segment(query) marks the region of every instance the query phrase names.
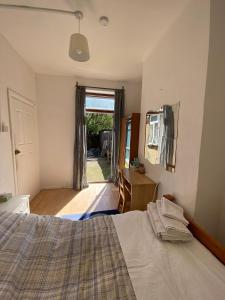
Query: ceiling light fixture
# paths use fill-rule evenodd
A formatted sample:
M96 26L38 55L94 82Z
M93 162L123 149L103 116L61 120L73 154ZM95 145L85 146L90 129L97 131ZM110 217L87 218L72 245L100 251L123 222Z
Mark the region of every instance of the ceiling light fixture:
M75 33L71 35L70 39L69 52L69 56L74 60L79 62L83 62L88 61L90 57L89 52L88 42L86 37L80 33L80 21L83 17L83 13L80 11L75 11L74 15L78 20L78 33Z
M17 9L22 9L34 11L44 12L61 13L59 14L75 15L79 22L79 26L78 33L71 35L70 42L69 51L69 55L72 59L77 61L82 62L88 61L90 57L89 52L88 42L86 37L84 35L80 34L80 21L83 17L83 13L80 11L74 11L76 12L65 10L57 9L41 7L38 7L26 5L22 5L8 4L0 3L0 8Z

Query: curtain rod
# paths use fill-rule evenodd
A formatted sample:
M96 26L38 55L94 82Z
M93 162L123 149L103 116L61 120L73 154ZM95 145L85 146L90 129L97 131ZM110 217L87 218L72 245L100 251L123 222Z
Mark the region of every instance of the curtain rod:
M26 5L23 5L7 4L0 3L0 8L18 9L34 10L35 11L46 12L59 13L64 14L75 15L75 11L72 11L57 9L52 8L38 7Z
M107 88L92 86L86 86L86 88L94 89L105 90L113 91L117 88ZM80 85L78 84L80 83L76 82L76 87ZM124 87L123 85L121 89L124 89Z

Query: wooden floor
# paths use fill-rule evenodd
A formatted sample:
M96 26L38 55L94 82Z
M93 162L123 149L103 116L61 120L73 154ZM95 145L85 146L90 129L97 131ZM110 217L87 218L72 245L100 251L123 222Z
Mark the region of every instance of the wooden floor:
M118 189L111 183L94 183L89 185L89 187L79 192L77 192L71 189L63 189L43 190L31 201L30 205L31 213L39 214L44 215L55 215L78 214L87 212L107 210L116 209L118 202Z

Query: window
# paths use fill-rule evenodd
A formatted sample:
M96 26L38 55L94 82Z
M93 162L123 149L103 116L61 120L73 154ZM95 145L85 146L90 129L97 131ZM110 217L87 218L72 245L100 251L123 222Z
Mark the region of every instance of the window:
M151 145L157 146L159 145L160 133L160 114L155 114L157 115L150 115L149 121L150 129L149 141L148 144Z
M86 98L86 110L99 110L110 111L114 111L114 98L101 98L101 96L97 97L95 95L95 97L87 95Z
M103 90L87 89L86 92L86 111L95 112L101 111L104 112L114 112L115 100L114 101L115 92L113 91L107 90Z

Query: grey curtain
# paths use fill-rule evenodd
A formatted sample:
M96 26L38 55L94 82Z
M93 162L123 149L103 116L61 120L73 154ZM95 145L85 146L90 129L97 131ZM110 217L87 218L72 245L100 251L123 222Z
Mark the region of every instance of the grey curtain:
M118 168L120 141L120 134L121 120L124 114L124 102L125 96L124 89L118 89L116 90L115 91L115 95L114 124L112 150L112 179L115 184L117 184L118 180Z
M75 131L74 154L73 177L73 190L81 190L88 186L86 175L86 158L87 154L86 143L86 135L85 112L85 86L76 86L75 109Z
M162 141L160 157L160 162L167 170L168 168L168 164L172 166L173 160L174 138L174 116L172 108L172 106L167 105L163 105L163 116L164 132L162 137Z

